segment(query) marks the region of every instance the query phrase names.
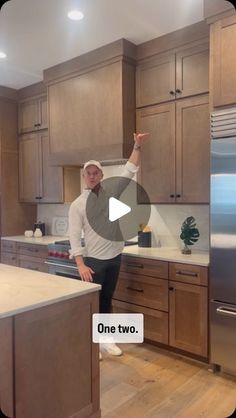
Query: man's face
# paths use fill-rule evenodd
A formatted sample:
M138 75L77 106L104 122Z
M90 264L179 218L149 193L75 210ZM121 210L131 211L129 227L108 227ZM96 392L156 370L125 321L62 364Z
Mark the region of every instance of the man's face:
M87 188L90 189L92 189L99 184L103 177L103 173L102 172L99 168L94 165L87 166L83 173L84 180Z

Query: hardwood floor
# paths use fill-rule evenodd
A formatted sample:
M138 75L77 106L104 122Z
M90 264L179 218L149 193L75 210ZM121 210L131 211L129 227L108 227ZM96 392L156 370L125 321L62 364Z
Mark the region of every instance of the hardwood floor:
M101 400L102 418L201 418L224 418L230 416L236 407L236 378L222 373L214 374L208 371L208 366L196 361L170 353L153 346L146 344L141 345L127 344L122 346L125 355L119 357L115 357L103 355L103 360L100 364L101 368Z

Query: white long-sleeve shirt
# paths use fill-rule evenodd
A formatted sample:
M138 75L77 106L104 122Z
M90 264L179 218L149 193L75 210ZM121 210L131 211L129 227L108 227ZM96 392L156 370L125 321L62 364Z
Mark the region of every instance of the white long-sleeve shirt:
M120 254L124 247L124 241L111 241L102 237L96 233L89 223L86 212L86 204L91 190L87 189L84 189L80 196L74 201L72 203L69 210L69 230L71 249L71 254L74 256L82 255L104 260L113 258ZM128 161L125 166L120 176L121 177L132 178L138 170L138 167ZM85 247L81 246L82 231L83 231L85 242Z

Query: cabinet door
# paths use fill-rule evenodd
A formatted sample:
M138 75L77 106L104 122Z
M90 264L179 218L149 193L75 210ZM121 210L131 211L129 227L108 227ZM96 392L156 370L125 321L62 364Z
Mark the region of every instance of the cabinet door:
M42 96L44 97L39 97L24 101L19 104L18 115L18 130L20 134L39 130L47 128L47 96Z
M175 54L161 54L156 57L148 60L138 65L136 75L136 106L139 107L160 103L166 101L173 100L175 97Z
M48 132L40 134L40 178L39 176L40 182L40 195L42 198L39 202L46 203L63 203L63 168L61 167L51 166L49 162L49 143Z
M207 293L207 288L199 286L170 281L169 284L169 342L171 346L205 357L208 356L207 330L208 316Z
M10 265L17 266L17 257L16 253L4 252L2 252L1 255L1 263L4 264Z
M236 16L234 15L221 20L212 25L211 31L212 59L212 82L213 104L214 107L232 104L236 102L236 53L235 55L236 47Z
M40 162L39 153L40 143L38 135L34 133L25 136L20 138L19 145L19 170L20 192L20 200L24 202L37 202L40 195L39 179L40 177Z
M209 91L209 43L199 45L179 51L176 55L176 98L186 97L202 93L205 93Z
M209 203L210 159L210 129L208 96L201 96L178 101L176 104L176 138L177 150L176 159L177 163L176 172L176 200L185 203Z
M20 134L33 131L39 128L37 127L38 121L38 101L37 99L33 99L20 103L19 106L19 111L18 126L19 132Z
M148 195L151 203L157 203L172 202L175 196L175 103L160 105L138 110L137 113L137 131L146 132L150 132L151 136L150 141L147 141L142 151L140 169L138 175L138 180ZM146 203L143 195L139 197L140 203Z

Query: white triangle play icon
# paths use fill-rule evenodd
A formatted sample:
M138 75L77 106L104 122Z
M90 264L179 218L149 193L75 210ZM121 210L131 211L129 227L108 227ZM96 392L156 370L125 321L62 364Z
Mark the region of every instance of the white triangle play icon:
M122 217L131 211L131 208L127 205L121 202L115 198L114 197L110 197L112 198L109 198L109 221L113 222Z

